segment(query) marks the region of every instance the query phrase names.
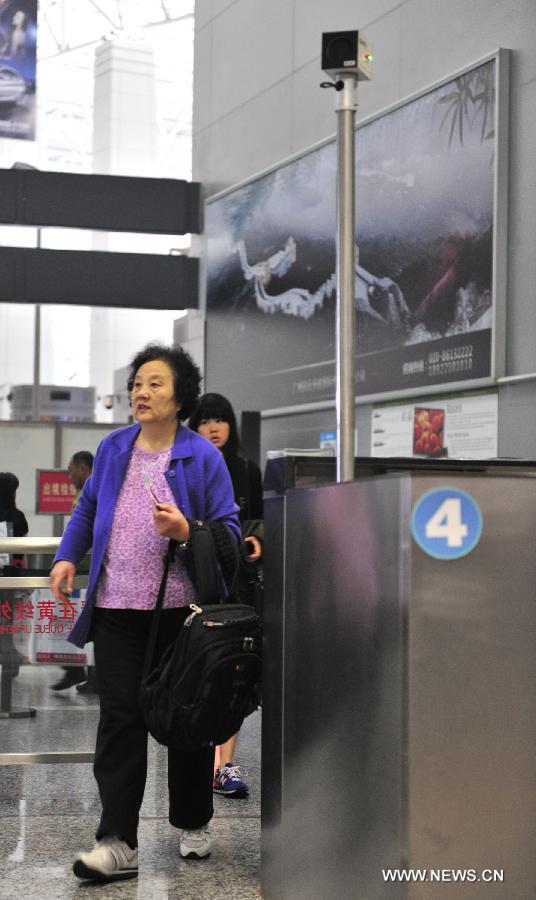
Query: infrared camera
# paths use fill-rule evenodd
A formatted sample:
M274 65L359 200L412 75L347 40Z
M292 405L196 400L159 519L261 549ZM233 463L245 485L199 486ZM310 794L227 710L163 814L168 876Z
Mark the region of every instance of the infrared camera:
M357 31L350 31L327 32L322 34L322 50L321 67L328 76L335 80L344 73L354 74L358 80L372 80L372 63L373 57L370 46L362 33Z

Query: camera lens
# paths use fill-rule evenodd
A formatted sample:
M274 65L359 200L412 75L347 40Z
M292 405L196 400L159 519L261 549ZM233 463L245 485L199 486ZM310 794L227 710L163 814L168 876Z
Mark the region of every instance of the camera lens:
M347 38L339 36L330 41L327 45L326 50L327 61L334 66L347 65L356 65L355 54L355 44Z

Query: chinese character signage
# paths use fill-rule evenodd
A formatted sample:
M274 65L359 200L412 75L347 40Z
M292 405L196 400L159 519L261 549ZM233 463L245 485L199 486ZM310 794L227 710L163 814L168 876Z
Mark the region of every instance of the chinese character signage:
M496 187L505 159L498 153L497 130L504 97L499 104L499 69L504 57L494 57L359 125L356 135L356 243L359 250L355 268L356 356L355 386L357 398L391 397L487 385L502 373L502 328L498 330L504 301L502 279L505 249L503 208L496 210ZM335 323L336 145L331 141L250 182L214 198L207 204L207 387L231 396L237 408L274 409L334 399L335 392Z
M35 136L36 64L37 0L0 0L0 137L33 140Z
M18 592L0 597L0 639L5 635L11 635L22 657L34 665L43 664L93 665L93 648L91 643L82 650L69 643L67 639L75 621L85 604L86 590L75 590L70 597L57 601L48 589L37 589L30 593L26 591Z
M36 514L68 514L72 513L73 501L76 495L76 490L70 479L69 475L65 470L37 470L36 510Z
M86 590L74 590L71 597L57 601L47 589L38 589L32 594L30 603L33 607L33 619L28 623L29 629L28 656L32 664L49 664L54 663L76 665L93 665L93 645L88 645L82 650L69 643L67 637L76 619L85 605Z

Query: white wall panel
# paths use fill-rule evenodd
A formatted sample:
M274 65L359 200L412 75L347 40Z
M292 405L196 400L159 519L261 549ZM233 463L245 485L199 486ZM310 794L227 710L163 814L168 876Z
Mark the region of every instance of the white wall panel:
M74 425L72 426L64 426L62 430L62 466L66 468L73 454L82 450L88 451L94 454L99 444L106 435L112 430L121 426L111 425L107 426L103 425L97 427L91 426L87 427Z
M536 115L536 79L520 89L518 94L512 96L510 156L510 202L508 256L508 283L506 317L506 361L508 374L519 374L536 371L536 260L535 245L536 223L535 199L533 188L535 181ZM534 419L531 411L530 420Z
M523 459L536 460L536 431L532 426L532 412L535 402L535 384L531 383L507 385L502 388L499 394L499 436L498 455Z
M4 472L12 472L18 477L20 484L17 494L17 505L24 513L28 521L30 537L52 536L52 516L35 516L36 488L36 468L54 468L54 425L13 424L0 423L0 470Z
M289 79L292 93L291 153L298 152L307 147L335 134L337 125L335 110L335 90L320 89L320 82L327 79L320 69L319 59L315 59L294 73L293 78Z
M213 21L212 62L212 112L214 119L224 116L253 97L260 94L292 72L292 33L293 9L288 0L273 0L268 4L261 0L239 0ZM278 129L275 122L269 125Z
M212 171L210 161L213 156L212 137L212 125L201 131L194 132L192 136L192 178L195 180L201 180L203 185L203 192L206 197L214 193L219 189L215 185L216 173Z
M237 181L250 176L271 165L275 154L283 151L284 157L291 154L292 101L291 82L287 79L238 108L194 137L197 159L204 158L209 171L214 174L216 180L204 182L206 194L211 194ZM240 135L240 141L235 140L236 135Z
M219 123L220 142L219 153L232 172L233 178L238 180L243 172L253 174L269 166L273 163L275 153L282 150L285 156L291 154L291 139L292 113L290 83L286 80L275 85L236 110ZM229 137L234 134L240 134L241 140L232 153L224 154L223 149L229 146Z
M195 20L195 30L198 31L206 26L206 25L210 20L212 16L212 0L195 0L195 8L194 12Z
M34 352L33 345L35 316L33 306L20 304L2 303L0 307L0 333L2 337L3 347L0 356L0 384L10 384L33 383L33 374Z
M400 86L403 96L418 90L427 85L501 47L514 50L514 69L523 64L525 81L536 75L536 5L533 0L502 0L498 3L491 0L450 0L446 2L431 2L427 0L412 0L400 8Z
M194 59L194 79L196 86L196 101L193 108L193 131L198 132L211 124L213 115L212 110L213 100L211 86L212 60L212 25L196 33Z
M218 16L226 10L231 6L239 2L239 0L211 0L212 7L211 14L212 18Z

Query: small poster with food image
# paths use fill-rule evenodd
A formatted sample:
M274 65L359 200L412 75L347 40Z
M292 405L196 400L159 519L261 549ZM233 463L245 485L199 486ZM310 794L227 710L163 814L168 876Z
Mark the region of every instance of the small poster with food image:
M440 408L420 407L414 408L413 441L413 454L429 457L444 457L448 455L447 449L444 444L445 418L445 410Z
M421 398L414 398L412 402L401 404L396 402L374 405L371 424L371 457L410 457L424 459L492 459L498 456L498 391L484 392L479 391Z

